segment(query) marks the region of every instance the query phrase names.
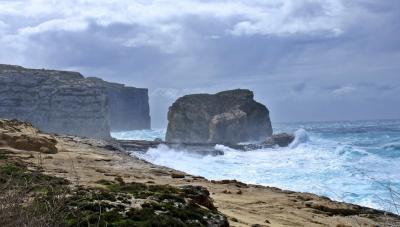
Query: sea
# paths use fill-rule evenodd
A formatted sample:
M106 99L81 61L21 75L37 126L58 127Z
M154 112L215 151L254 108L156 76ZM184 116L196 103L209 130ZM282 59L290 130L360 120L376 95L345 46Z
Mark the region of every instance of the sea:
M223 151L224 155L203 155L183 150L170 149L164 144L145 153L132 152L131 154L155 164L169 167L195 175L202 176L210 180L235 179L247 183L278 187L282 189L313 193L339 201L347 202L392 212L399 214L400 194L400 120L375 120L371 121L310 122L288 123L277 123L273 125L274 133L285 132L295 133L296 138L289 147L284 148L278 147L246 151L240 151L221 145L216 145L215 149ZM166 129L154 129L111 133L113 137L120 139L129 139L152 140L165 137Z

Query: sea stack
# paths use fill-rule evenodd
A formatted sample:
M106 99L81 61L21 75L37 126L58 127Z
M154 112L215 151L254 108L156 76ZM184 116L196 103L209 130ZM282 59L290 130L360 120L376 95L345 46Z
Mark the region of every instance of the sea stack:
M255 101L253 92L246 89L238 89L234 90L225 91L214 94L197 94L187 95L177 99L173 105L169 108L168 117L168 125L166 137L166 141L172 143L211 143L234 144L241 142L252 141L260 141L272 135L272 129L269 114L269 110L263 105Z

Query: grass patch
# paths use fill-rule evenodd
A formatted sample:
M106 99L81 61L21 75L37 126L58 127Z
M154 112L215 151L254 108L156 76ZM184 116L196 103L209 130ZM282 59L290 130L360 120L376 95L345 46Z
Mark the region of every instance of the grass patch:
M0 167L0 188L7 189L19 188L24 187L24 190L33 191L46 191L50 188L54 189L57 188L63 187L69 184L67 180L60 178L45 175L37 171L31 171L27 170L25 166L24 166L19 163L7 163Z
M130 183L103 180L97 181L105 188L85 188L81 187L71 188L69 182L61 178L45 175L37 171L30 171L20 162L6 160L6 162L0 161L0 207L0 226L106 226L110 227L115 226L208 226L212 224L216 226L228 226L225 217L216 212L189 202L192 195L196 193L195 189L189 193L186 189L182 189L166 185L148 185L134 182Z
M7 158L6 154L2 153L0 153L0 160L3 160Z

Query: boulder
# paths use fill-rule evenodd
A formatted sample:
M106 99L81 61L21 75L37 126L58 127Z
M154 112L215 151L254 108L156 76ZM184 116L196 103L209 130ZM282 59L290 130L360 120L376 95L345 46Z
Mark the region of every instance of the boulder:
M210 193L206 188L202 186L188 185L182 185L184 186L180 186L180 188L185 196L186 197L191 199L190 203L195 204L201 205L211 210L217 210L213 203L212 199L210 197Z
M248 141L258 141L263 139L272 135L272 129L269 114L269 110L263 105L254 100L254 96L252 91L245 89L237 89L222 92L215 94L199 94L187 95L180 98L169 108L168 117L168 125L166 137L166 141L172 143L212 143L233 144Z
M278 133L280 134L275 134L268 138L267 139L263 144L263 145L268 146L273 146L277 145L281 147L287 147L291 143L294 141L295 137L293 134L285 133Z
M296 137L294 134L290 133L278 133L280 134L275 134L269 137L264 141L260 143L240 144L230 145L230 147L237 150L248 151L267 148L272 148L276 146L283 147L287 147L294 141Z

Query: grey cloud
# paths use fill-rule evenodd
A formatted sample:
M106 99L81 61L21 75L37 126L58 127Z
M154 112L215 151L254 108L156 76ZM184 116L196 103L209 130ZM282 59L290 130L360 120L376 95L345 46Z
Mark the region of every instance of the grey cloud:
M299 83L295 84L292 86L294 91L296 92L300 92L299 93L303 91L306 87L307 84L304 82Z
M351 119L400 117L400 107L394 107L393 103L399 102L400 43L398 39L400 28L400 5L398 1L326 1L325 5L317 1L279 1L280 4L272 4L273 1L211 1L170 1L171 7L156 0L154 5L142 5L148 14L130 15L129 7L137 1L122 1L114 8L119 12L111 12L101 2L79 6L66 9L51 5L32 9L24 8L26 15L21 11L12 12L11 7L8 13L0 12L0 20L9 25L5 35L0 36L0 59L2 63L20 64L31 67L68 69L80 71L89 76L99 76L108 80L125 83L134 86L150 88L150 93L153 125L157 127L165 126L167 108L178 96L195 92L216 92L220 90L240 87L254 89L257 99L270 107L273 121L284 121ZM250 32L232 34L232 30L242 21L250 21L254 26ZM264 17L267 4L270 8L272 17ZM174 5L181 8L181 12L173 12ZM303 28L307 21L313 24L310 28ZM280 7L289 7L283 12ZM294 28L291 23L301 25ZM197 9L188 9L195 5ZM283 23L282 18L289 21Z

